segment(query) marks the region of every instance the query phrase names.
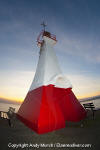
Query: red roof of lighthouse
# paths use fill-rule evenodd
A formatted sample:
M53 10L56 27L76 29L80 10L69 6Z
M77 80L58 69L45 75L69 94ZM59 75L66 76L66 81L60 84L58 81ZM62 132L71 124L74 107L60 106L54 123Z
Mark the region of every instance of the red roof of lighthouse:
M38 45L40 45L40 47L43 42L43 36L45 36L55 41L58 41L56 39L56 35L49 33L51 32L45 31L43 30L39 35L37 39Z

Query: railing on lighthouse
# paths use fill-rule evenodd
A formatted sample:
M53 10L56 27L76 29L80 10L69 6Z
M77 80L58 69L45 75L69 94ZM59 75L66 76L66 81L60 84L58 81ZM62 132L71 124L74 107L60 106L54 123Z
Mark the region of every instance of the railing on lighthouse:
M40 46L43 44L43 36L45 36L57 42L56 37L56 35L49 33L51 32L45 31L45 27L47 26L44 22L41 24L44 28L39 35L37 39L37 45Z

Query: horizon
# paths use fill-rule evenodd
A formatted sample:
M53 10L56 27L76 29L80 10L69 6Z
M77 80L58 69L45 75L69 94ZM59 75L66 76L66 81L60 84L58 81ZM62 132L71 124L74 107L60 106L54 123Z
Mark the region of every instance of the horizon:
M14 100L8 99L7 99L0 97L0 102L3 103L14 104L18 104L19 105L25 100L20 101L20 100L17 101L13 99ZM79 101L88 100L86 101L91 100L95 98L96 99L100 98L100 95L96 95L96 96L81 98L79 99L78 97L78 99Z
M46 30L56 35L58 41L54 48L56 53L61 70L65 74L72 84L73 88L72 89L78 99L80 99L100 95L100 41L100 32L99 28L100 26L100 8L99 10L100 2L97 0L95 2L92 0L85 1L73 0L63 0L60 2L51 0L47 2L46 0L40 1L42 0L34 1L30 0L29 3L27 0L17 1L9 0L9 2L5 1L0 2L0 49L1 53L0 58L0 98L7 99L16 102L22 102L27 94L35 73L38 61L39 55L39 49L37 46L36 40L38 36L42 29L41 22L44 21L48 24Z

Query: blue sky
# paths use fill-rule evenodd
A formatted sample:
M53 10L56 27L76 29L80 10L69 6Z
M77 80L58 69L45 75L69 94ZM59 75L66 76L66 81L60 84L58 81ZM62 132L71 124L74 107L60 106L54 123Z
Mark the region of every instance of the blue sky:
M40 25L43 20L48 23L47 30L56 35L58 41L55 47L55 50L58 57L59 63L63 72L69 79L73 85L73 89L75 93L78 97L84 97L89 96L96 95L100 94L100 1L98 0L41 0L1 0L0 3L0 53L1 51L0 60L0 93L0 97L3 97L13 99L24 99L24 98L33 79L37 64L38 60L38 55L39 49L36 43L37 37L40 32L42 28Z

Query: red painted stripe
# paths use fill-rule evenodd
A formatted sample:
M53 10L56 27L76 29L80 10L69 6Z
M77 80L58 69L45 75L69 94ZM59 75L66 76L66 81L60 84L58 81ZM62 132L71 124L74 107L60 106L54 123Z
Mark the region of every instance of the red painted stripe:
M66 89L54 87L53 85L49 85L47 86L43 86L29 92L26 97L17 114L18 118L25 124L30 128L40 134L48 132L65 127L65 120L70 121L79 121L85 118L86 116L86 112L85 110L79 102L72 91L71 92L71 88Z

